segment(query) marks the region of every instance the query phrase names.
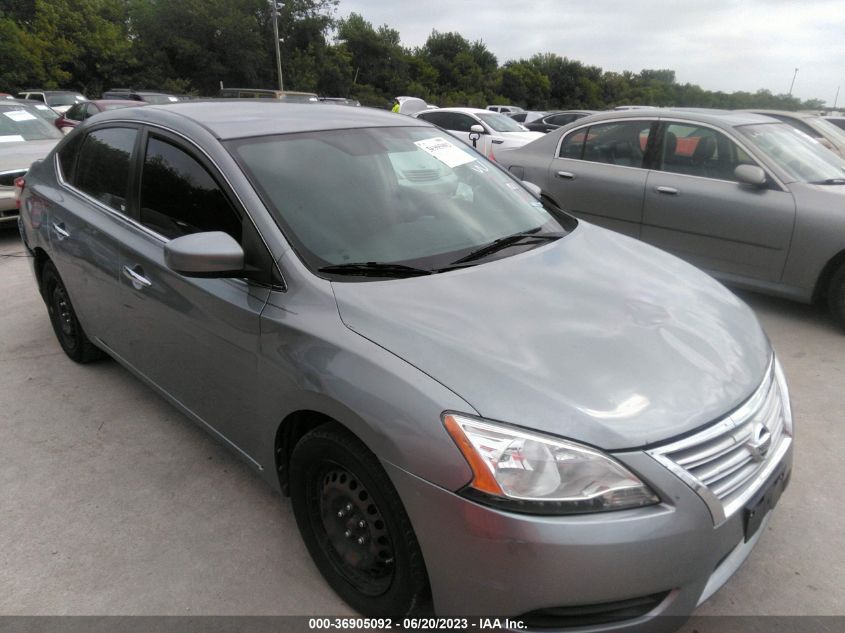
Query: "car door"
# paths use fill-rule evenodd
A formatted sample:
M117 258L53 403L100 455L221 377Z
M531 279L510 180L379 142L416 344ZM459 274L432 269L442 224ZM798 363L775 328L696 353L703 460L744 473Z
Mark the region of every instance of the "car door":
M603 122L572 129L565 134L549 167L545 188L559 205L577 216L609 229L639 238L645 186L648 173L643 165L650 148L651 129L657 124L654 120L637 118Z
M259 343L259 317L268 297L274 263L257 232L220 173L200 150L177 137L160 131L149 131L142 142L139 176L137 218L139 225L133 240L127 241L120 263L120 276L123 289L123 315L129 333L114 351L167 394L187 412L257 465L253 456L258 454L258 439L255 434L254 409ZM169 269L164 262L164 247L168 240L202 231L224 231L243 245L247 267L257 272L241 278L203 278L183 276Z
M734 169L741 164L758 164L737 140L712 127L694 122L665 121L659 132L659 158L648 177L643 217L642 239L709 271L774 282L780 280L788 251L795 219L795 203L792 195L771 178L769 186L761 188L740 184L734 176Z
M120 245L131 232L129 213L129 192L134 183L132 166L137 150L139 127L122 124L95 128L70 140L59 152L59 177L64 189L60 196L49 196L47 230L50 236L51 256L66 286L79 317L89 336L108 344L119 338L122 325L118 315L121 302L118 269Z

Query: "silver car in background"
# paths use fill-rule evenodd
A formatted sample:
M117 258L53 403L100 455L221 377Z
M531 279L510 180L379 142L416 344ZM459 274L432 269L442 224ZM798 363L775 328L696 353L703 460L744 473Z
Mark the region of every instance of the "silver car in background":
M67 355L80 363L111 355L231 449L274 488L290 495L297 524L316 565L336 593L368 617L422 614L508 616L538 627L589 626L597 630L670 630L685 616L729 579L757 544L791 472L793 426L786 382L767 338L750 309L713 279L669 254L574 218L536 199L518 180L459 141L423 121L362 108L254 103L189 102L107 112L83 123L25 177L21 231L55 334Z
M28 104L14 100L2 100L0 104L0 227L13 226L18 216L17 200L18 190L15 183L18 178L24 176L33 162L43 158L51 151L62 137L61 132L50 121L43 117L36 104Z
M744 112L660 109L611 112L584 118L519 149L497 153L497 160L517 177L538 184L546 198L576 216L642 240L685 259L728 284L803 302L826 302L837 322L845 328L845 161L793 127L765 116Z

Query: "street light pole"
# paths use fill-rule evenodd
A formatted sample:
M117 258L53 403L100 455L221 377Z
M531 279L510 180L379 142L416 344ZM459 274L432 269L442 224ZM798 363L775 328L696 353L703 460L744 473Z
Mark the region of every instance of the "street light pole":
M278 24L278 8L285 5L283 3L279 3L275 0L270 0L273 6L273 24L276 60L279 85L279 90L284 90L282 69L281 62L280 44Z
M798 68L795 68L794 73L790 87L788 94L790 97L792 94L792 92L797 74L799 70Z

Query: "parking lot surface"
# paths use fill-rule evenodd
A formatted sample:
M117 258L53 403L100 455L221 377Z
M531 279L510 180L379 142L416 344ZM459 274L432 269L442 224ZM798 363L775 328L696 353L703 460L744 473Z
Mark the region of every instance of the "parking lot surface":
M0 241L0 457L0 615L224 615L353 614L321 579L301 542L288 500L276 494L219 444L113 360L80 367L65 356L56 341L16 231L1 230ZM699 615L845 615L845 539L842 483L845 479L845 336L820 309L746 293L778 352L790 385L796 426L796 448L793 478L756 550L732 580L695 613Z

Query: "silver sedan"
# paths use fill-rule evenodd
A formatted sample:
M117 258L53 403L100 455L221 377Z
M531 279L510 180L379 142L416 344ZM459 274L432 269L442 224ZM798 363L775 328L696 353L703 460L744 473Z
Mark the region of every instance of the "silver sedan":
M582 119L521 148L500 152L496 159L518 177L539 185L544 197L581 218L640 239L683 258L728 284L804 302L826 301L837 322L845 325L845 162L817 142L785 123L758 114L709 110L662 110L609 112Z

